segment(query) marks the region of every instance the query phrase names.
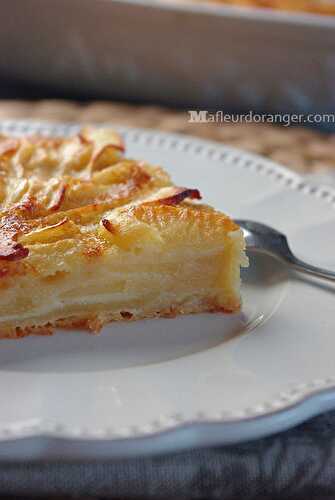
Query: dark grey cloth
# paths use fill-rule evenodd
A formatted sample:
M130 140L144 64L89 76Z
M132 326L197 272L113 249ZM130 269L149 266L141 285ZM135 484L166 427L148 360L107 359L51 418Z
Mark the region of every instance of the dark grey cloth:
M50 499L71 496L87 498L171 499L195 499L248 500L255 499L326 500L335 498L335 412L330 412L287 432L263 439L241 445L185 452L167 456L117 461L106 463L66 464L62 463L44 464L9 464L0 466L0 498L40 497Z

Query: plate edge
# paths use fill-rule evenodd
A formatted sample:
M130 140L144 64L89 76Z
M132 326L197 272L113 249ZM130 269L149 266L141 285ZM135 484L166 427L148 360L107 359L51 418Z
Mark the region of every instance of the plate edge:
M197 415L195 419L184 419L181 414L162 417L162 422L156 421L144 429L137 428L123 429L120 433L111 428L97 429L92 433L92 429L76 428L45 421L41 421L32 425L28 425L23 422L7 426L0 426L0 442L4 441L43 436L68 439L72 438L86 440L96 439L101 440L121 440L148 438L179 429L184 426L195 425L204 423L216 425L220 424L239 424L256 420L271 415L277 415L290 410L294 405L298 406L303 404L307 399L314 399L326 391L335 390L335 376L295 386L285 393L281 392L270 401L247 408L240 412L224 413L215 416ZM119 127L112 123L91 124L97 126L110 126L116 129L127 138L133 142L149 147L155 146L178 150L189 154L202 155L210 160L223 160L232 162L240 167L249 169L260 175L266 175L272 177L278 182L290 189L319 199L335 208L335 188L312 185L305 181L303 177L272 161L262 157L224 144L180 134L173 134L154 130L128 127ZM54 134L69 135L80 129L81 124L28 120L1 120L0 125L0 133L16 133L20 135L31 132L50 135ZM313 414L304 416L307 418Z

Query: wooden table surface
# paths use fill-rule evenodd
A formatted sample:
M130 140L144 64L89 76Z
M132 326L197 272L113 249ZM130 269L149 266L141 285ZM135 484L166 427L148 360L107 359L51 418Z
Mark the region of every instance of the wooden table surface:
M331 169L335 169L335 134L320 133L310 129L298 127L283 127L265 124L189 123L187 111L180 111L152 106L139 106L100 101L85 103L57 100L28 101L10 100L0 100L0 120L11 119L27 119L57 121L63 122L96 123L110 122L116 125L124 125L156 129L171 132L176 132L188 134L224 143L263 155L297 171L305 173L322 173Z

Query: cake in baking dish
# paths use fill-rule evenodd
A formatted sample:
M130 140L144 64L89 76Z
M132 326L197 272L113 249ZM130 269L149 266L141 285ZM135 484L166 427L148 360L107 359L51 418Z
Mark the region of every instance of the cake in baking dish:
M335 0L215 0L221 3L236 6L266 8L285 11L298 12L303 12L327 15L335 15Z

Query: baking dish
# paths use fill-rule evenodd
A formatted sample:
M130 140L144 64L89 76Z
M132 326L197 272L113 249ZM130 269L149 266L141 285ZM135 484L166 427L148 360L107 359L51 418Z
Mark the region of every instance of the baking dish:
M141 0L27 0L23 3L19 0L2 0L2 28L0 34L0 77L51 87L80 96L119 99L142 102L153 102L177 106L234 110L258 110L296 112L321 112L335 109L335 17L231 7L218 4L174 1Z

